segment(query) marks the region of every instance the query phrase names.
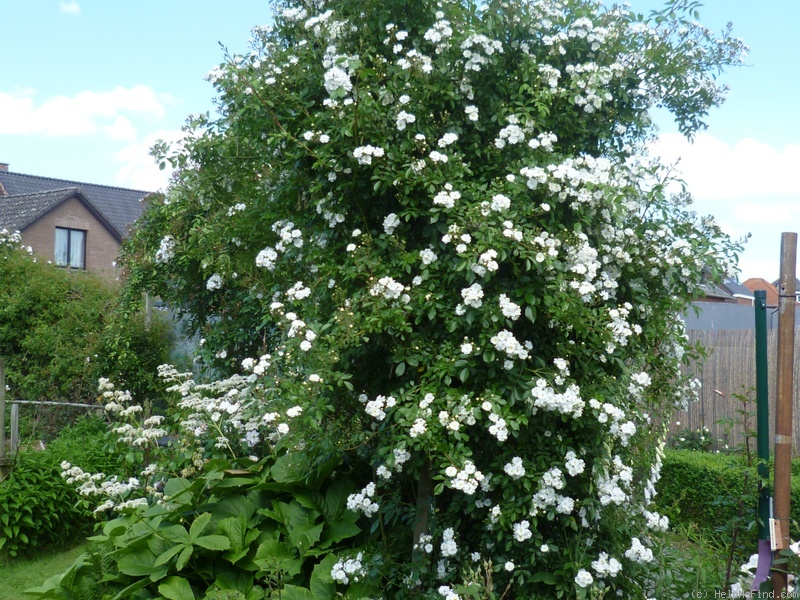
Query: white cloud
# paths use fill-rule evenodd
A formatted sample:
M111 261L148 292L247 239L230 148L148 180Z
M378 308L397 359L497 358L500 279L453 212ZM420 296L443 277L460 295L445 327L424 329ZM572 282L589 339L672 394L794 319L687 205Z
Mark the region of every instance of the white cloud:
M47 98L43 103L37 104L34 89L17 90L12 93L0 92L0 135L21 135L42 134L50 136L79 136L98 133L115 136L126 135L130 138L130 132L124 133L125 123L119 120L120 114L139 115L155 119L163 117L166 112L163 102L169 99L158 95L149 86L137 85L130 88L119 87L106 92L83 91L74 96L58 96Z
M132 141L136 139L137 135L136 130L129 120L124 116L118 116L112 125L105 125L100 128L103 134L114 140L125 141Z
M729 200L768 195L800 195L800 178L796 177L797 167L800 162L800 145L790 143L779 150L753 138L744 138L732 146L704 133L697 135L693 144L677 132L661 135L652 148L653 155L660 156L666 164L678 163L677 167L695 197L710 200Z
M80 14L80 6L77 1L73 0L67 1L59 1L59 10L64 13L69 14Z
M790 223L797 223L800 219L800 201L796 202L791 202L769 201L765 200L761 202L740 202L733 206L733 213L735 218L739 221L752 225L782 225Z
M159 169L154 159L149 153L151 147L159 140L174 143L183 139L184 133L179 130L159 130L147 135L142 141L131 143L114 155L115 162L121 165L116 177L117 185L143 190L154 191L166 189L171 173L169 166L163 171Z

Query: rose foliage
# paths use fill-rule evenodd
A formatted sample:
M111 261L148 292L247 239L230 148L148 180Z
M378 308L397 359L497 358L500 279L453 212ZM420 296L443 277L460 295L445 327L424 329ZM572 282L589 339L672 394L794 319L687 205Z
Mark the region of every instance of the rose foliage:
M687 136L701 129L708 110L722 101L724 90L715 80L722 67L739 64L746 48L724 31L719 37L689 19L693 3L676 1L646 19L618 6L606 8L590 0L471 1L310 0L278 2L273 25L254 29L252 54L232 57L209 76L218 91L220 118L192 117L180 148L157 148L160 160L176 168L168 193L151 206L124 259L132 299L144 289L167 300L205 340L202 355L222 379L207 389L171 373L184 413L184 434L205 436L237 456L293 456L313 472L335 463L329 478L353 481L346 507L359 514L362 533L337 552L327 580L342 594L371 571L372 594L391 598L580 597L608 592L635 599L653 593L654 541L667 522L647 509L659 473L663 415L692 395L679 369L687 347L679 317L705 281L730 273L739 247L709 218L697 219L684 192L673 196L669 173L645 155L654 130L647 111L666 107ZM309 571L283 581L296 593Z

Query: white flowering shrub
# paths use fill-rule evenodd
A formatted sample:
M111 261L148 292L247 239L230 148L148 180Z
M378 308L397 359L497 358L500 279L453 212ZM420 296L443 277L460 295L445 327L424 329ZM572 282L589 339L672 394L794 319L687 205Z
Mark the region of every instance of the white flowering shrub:
M466 2L311 0L278 2L273 26L254 29L252 54L232 57L209 76L219 93L220 119L192 118L182 147L156 150L177 169L164 201L153 203L126 253L131 298L145 289L168 300L204 338L203 357L221 373L241 374L265 389L247 409L255 453L279 445L286 452L315 457L332 451L356 486L346 505L360 515L365 534L351 555L338 557L330 576L340 592L361 573L362 558L382 556L376 586L387 597L581 597L609 591L625 597L642 597L653 555L647 523L665 524L646 508L659 473L664 416L687 395L679 367L687 345L679 317L705 281L731 272L738 247L708 218L696 219L686 195L668 195L669 174L644 155L653 128L647 112L656 105L670 109L687 136L702 128L704 114L723 99L716 70L740 62L745 47L725 33L718 37L674 10L647 22L622 7L605 8L592 0ZM275 422L295 405L303 426ZM232 400L216 412L222 421L234 416Z

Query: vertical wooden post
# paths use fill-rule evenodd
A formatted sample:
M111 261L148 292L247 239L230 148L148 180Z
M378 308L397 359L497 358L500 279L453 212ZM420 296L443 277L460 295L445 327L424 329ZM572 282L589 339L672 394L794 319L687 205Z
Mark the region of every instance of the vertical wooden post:
M152 318L152 300L149 293L145 292L144 295L145 319L145 328L149 331L151 326Z
M5 416L6 401L5 394L5 368L4 359L0 358L0 482L8 475L6 447Z
M795 326L796 258L797 233L782 233L779 293L779 308L777 362L777 389L775 423L775 431L773 511L775 529L773 539L776 560L781 550L789 547L790 501L792 437L794 343ZM777 596L782 598L787 586L787 574L774 569L773 574L773 589Z
M10 446L12 455L17 453L20 444L19 427L19 417L20 405L12 401L11 406L11 413L10 426L11 432Z

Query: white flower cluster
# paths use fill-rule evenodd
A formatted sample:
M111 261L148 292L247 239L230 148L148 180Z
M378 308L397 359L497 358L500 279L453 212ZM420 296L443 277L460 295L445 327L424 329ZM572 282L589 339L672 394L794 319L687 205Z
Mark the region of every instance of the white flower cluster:
M497 212L502 212L507 210L510 208L511 202L510 198L502 194L496 194L492 197L492 201L490 205L491 210Z
M400 219L395 213L391 213L386 216L383 222L383 226L384 230L387 235L392 235L396 227L400 225Z
M495 259L496 259L498 255L497 251L493 249L489 249L481 254L478 260L478 263L472 266L472 271L483 278L487 272L494 272L499 269L499 265Z
M363 394L358 398L365 406L365 412L370 416L381 422L385 418L386 414L384 410L394 407L396 404L396 399L392 396L386 397L382 395L377 396L374 400L368 401L368 397Z
M631 541L631 546L625 553L626 558L634 562L641 563L651 563L654 558L653 551L649 548L645 547L637 537L633 537Z
M350 583L350 581L357 582L366 576L366 571L362 564L363 555L360 551L355 558L340 558L333 566L331 570L331 576L334 581L345 585Z
M585 468L585 464L584 460L577 458L577 457L574 451L570 450L565 454L565 467L570 476L575 476L584 472Z
M391 277L386 276L379 279L377 283L371 287L369 292L371 296L381 296L390 300L399 299L406 304L410 299L407 294L404 294L405 288L402 284L396 281Z
M582 415L585 403L580 396L580 390L576 384L570 384L564 392L557 392L554 388L550 387L544 379L538 379L535 386L531 391L534 406L548 411L571 415L577 419Z
M447 209L452 209L455 205L456 201L461 198L461 193L452 189L452 184L445 184L445 190L440 191L433 199L433 204L442 206Z
M480 71L484 65L490 61L485 57L494 55L496 53L503 53L503 47L500 41L490 39L486 36L481 34L472 34L465 39L461 45L462 55L466 59L465 68L468 71ZM483 55L477 50L483 50Z
M521 143L525 140L525 134L521 127L515 123L508 125L500 130L497 137L494 142L495 146L500 149L504 148L507 144L514 145Z
M544 510L550 506L554 506L557 513L564 514L570 514L574 508L574 501L571 497L559 495L556 490L562 490L566 483L563 473L558 467L553 467L543 474L539 484L539 491L533 496L531 513L534 517L542 510Z
M167 263L174 258L176 242L173 236L169 235L165 235L161 240L159 249L156 253L155 258L156 263Z
M530 529L530 524L528 520L524 520L518 523L514 523L512 527L513 531L513 535L515 539L519 542L523 542L529 540L533 535Z
M207 290L212 291L218 290L222 287L223 283L222 277L219 273L215 273L210 276L206 282L206 286Z
M375 147L371 145L356 147L353 151L353 157L357 160L358 164L365 165L371 165L373 157L377 158L382 157L385 155L384 149L380 147Z
M656 512L651 512L644 509L643 513L646 519L647 527L655 531L667 531L669 527L669 518Z
M271 247L267 247L260 251L255 260L256 267L265 268L271 271L274 271L278 255L274 248Z
M61 475L69 485L80 484L77 488L77 492L83 496L103 496L107 499L95 508L94 512L99 513L110 509L118 512L128 509L134 509L140 507L145 507L149 504L145 498L134 498L124 499L134 492L142 493L142 483L137 478L130 478L126 481L120 480L115 476L108 478L102 473L89 474L85 472L79 467L71 465L68 461L63 461L60 465L62 471Z
M413 124L416 120L416 116L403 110L398 113L396 120L396 126L399 131L402 131L406 129L407 125Z
M371 482L364 488L360 492L349 495L347 501L347 508L352 511L362 513L369 518L378 511L380 507L377 503L372 501L376 490L375 484Z
M437 44L437 53L441 53L446 45L440 43L450 38L454 33L449 21L439 17L432 27L425 32L424 39L432 43Z
M661 440L656 448L655 459L651 467L650 475L645 485L644 493L645 497L645 505L649 505L656 493L655 485L659 480L661 476L661 468L663 463L665 440Z
M636 425L631 420L625 421L626 415L624 410L608 402L601 404L595 399L590 399L589 404L591 408L600 411L597 418L600 423L607 423L610 419L609 431L612 435L619 439L623 446L628 446L630 439L637 431Z
M445 470L445 474L449 479L448 483L451 488L462 491L468 495L473 495L480 486L482 490L488 486L488 478L476 468L475 464L471 460L466 460L463 469L460 470L456 467L452 465Z
M506 464L504 468L505 473L509 475L512 479L516 480L524 476L526 472L522 460L519 456L513 457L511 462Z
M629 393L635 398L640 398L644 390L650 386L651 382L650 376L645 372L640 372L631 374L631 381L628 387Z
M609 309L608 314L611 321L606 327L610 330L612 337L612 341L606 344L606 351L610 354L619 346L623 347L627 346L629 338L635 334L640 334L642 330L641 326L637 324L631 326L627 320L633 305L627 302L620 307Z
M596 560L590 564L600 578L607 576L616 577L622 569L622 564L615 558L611 557L605 552L601 552Z
M444 148L454 143L458 140L458 134L451 132L447 132L438 140L437 145L440 148Z
M274 272L279 254L286 251L289 247L301 248L304 244L301 230L295 227L294 222L281 220L272 225L272 231L278 234L279 240L274 247L268 246L261 250L256 257L255 261L256 267L265 268Z
M628 501L629 497L628 491L633 479L633 472L631 467L623 464L619 455L615 455L613 459L613 468L611 473L600 474L597 479L597 489L599 498L602 505L606 506L610 504L621 505Z
M503 316L514 321L518 320L521 315L521 307L510 300L506 294L501 294L499 298L499 304Z
M281 220L272 225L272 231L278 234L279 240L275 247L278 252L283 252L291 246L301 248L304 244L301 230L295 227L294 222Z
M528 358L529 354L529 348L527 348L527 342L525 347L514 337L513 333L507 330L502 330L490 339L490 343L499 351L504 353L512 358L518 358L524 360Z
M432 150L429 155L429 158L435 163L447 163L449 159L447 155L436 150ZM416 163L416 170L420 172L423 167L424 169L425 164L424 160L420 160L419 163Z
M584 569L580 569L576 575L574 579L575 583L579 586L585 588L591 586L594 580L592 575L588 571Z
M409 435L412 439L420 436L427 432L427 424L424 418L417 418L412 425L409 431Z
M489 419L492 424L488 428L489 433L495 437L500 442L506 441L508 437L508 429L506 421L501 416L494 412L490 412L488 416Z
M420 259L424 265L429 265L436 261L438 258L437 254L434 252L432 247L421 250L420 253Z
M470 287L461 289L461 295L466 305L475 308L480 308L482 305L482 298L485 296L481 285L477 283L473 283Z
M329 94L343 89L346 94L352 91L353 85L349 75L346 70L343 69L338 66L333 66L324 73L324 85Z
M290 288L286 291L286 295L289 299L294 301L299 300L305 299L311 295L311 289L305 286L302 281L298 281Z
M441 596L446 600L461 600L461 596L454 592L451 587L446 585L441 585L437 590L440 596Z
M585 239L585 234L580 234L583 243L569 248L567 252L567 260L570 265L569 270L580 277L570 281L570 287L576 291L584 302L590 302L598 288L595 282L598 270L602 266L598 259L598 251L589 244Z
M443 533L443 540L440 547L442 556L447 557L456 555L458 551L458 547L455 541L453 528L446 528Z

